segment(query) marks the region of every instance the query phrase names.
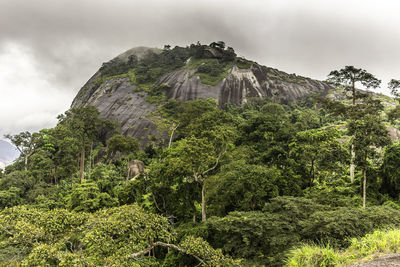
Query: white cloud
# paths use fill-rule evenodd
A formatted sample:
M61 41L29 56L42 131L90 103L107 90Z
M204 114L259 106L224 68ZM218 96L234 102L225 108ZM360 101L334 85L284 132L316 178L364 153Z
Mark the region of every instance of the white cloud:
M10 43L5 46L0 56L0 135L8 133L16 133L27 130L36 131L45 127L53 127L56 123L56 115L62 113L68 108L75 92L54 88L47 80L44 74L39 72L31 52L28 48L16 44Z

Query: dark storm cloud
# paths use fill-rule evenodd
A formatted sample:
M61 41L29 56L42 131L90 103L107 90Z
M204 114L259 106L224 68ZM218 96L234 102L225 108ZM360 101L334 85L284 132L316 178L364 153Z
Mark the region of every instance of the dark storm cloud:
M52 81L61 85L77 86L76 81L82 83L88 76L94 72L102 61L106 61L127 49L138 45L161 46L165 43L182 44L202 39L211 40L230 36L233 40L235 35L233 29L229 29L228 22L219 21L220 5L214 5L217 10L206 10L201 4L189 5L184 2L148 1L144 2L120 1L97 1L92 0L84 1L29 1L13 0L0 2L0 44L11 42L16 42L30 48L38 64L38 68L42 68Z
M63 101L57 111L55 107L45 110L46 114L61 113L69 105L77 91L99 67L104 62L130 48L137 46L162 47L167 44L184 46L199 41L206 43L217 40L223 40L230 46L234 47L238 54L259 62L291 73L295 72L299 74L323 80L330 70L340 68L346 65L353 65L364 68L386 80L400 75L397 67L400 56L400 36L398 32L399 19L396 13L400 5L395 1L351 0L324 1L312 0L266 0L232 1L224 0L212 1L170 0L166 1L90 0L73 1L69 0L1 0L0 5L0 59L15 47L24 51L22 58L28 58L32 68L48 87L46 93L51 90L67 95L56 101ZM43 107L48 103L55 100L42 97ZM0 115L0 123L7 126L7 119L2 120ZM37 128L44 126L37 121ZM33 90L27 86L25 90Z

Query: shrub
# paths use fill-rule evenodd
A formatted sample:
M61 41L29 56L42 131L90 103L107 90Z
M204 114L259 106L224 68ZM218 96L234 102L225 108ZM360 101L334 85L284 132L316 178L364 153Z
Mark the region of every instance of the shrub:
M303 267L307 266L309 267L313 266L328 267L332 267L337 265L341 260L341 259L338 253L328 246L321 247L314 245L304 245L300 247L295 249L294 249L289 252L289 258L287 261L287 267Z

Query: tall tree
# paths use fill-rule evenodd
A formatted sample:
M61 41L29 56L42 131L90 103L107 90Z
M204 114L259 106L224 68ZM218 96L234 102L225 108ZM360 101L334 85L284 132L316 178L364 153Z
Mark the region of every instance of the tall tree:
M201 138L192 137L188 138L185 138L175 143L175 145L170 148L164 162L167 167L165 171L168 176L171 173L177 176L184 177L184 180L189 183L193 183L200 186L201 190L201 205L202 221L206 221L206 200L205 198L206 194L207 178L218 166L221 158L225 152L226 148L219 150L215 148L214 144L210 142L207 138Z
M399 93L400 85L400 80L397 80L393 79L388 83L388 87L391 91L391 93L394 97L398 103L393 109L389 110L388 115L389 120L393 123L397 120L400 119L400 91Z
M352 107L349 112L350 119L347 125L349 135L353 136L354 151L355 151L357 165L363 170L363 209L366 205L367 173L367 168L371 165L369 159L371 159L376 152L376 150L390 144L391 140L386 127L382 122L380 115L383 109L383 106L379 100L374 100L369 98L363 103L356 106L358 107Z
M397 166L400 166L400 143L395 143L385 149L385 151L381 168L382 178L382 182L380 190L382 194L387 194L394 199L398 198L400 191L400 168Z
M297 133L296 136L295 141L291 143L291 154L298 158L298 162L306 163L305 166L309 168L308 172L309 180L308 179L310 189L313 186L315 178L315 173L318 172L319 167L324 159L326 154L333 154L338 147L340 147L339 142L337 139L341 134L335 129L326 130L322 129L312 129L310 130L302 131ZM336 161L340 160L340 158L335 158Z
M331 71L328 76L328 81L332 82L335 84L343 86L347 91L351 91L352 105L355 106L357 98L358 98L363 94L355 89L358 83L367 88L376 88L380 86L381 81L376 78L365 70L356 68L353 66L345 66L345 68L343 69ZM354 160L355 154L354 150L354 146L352 143L351 150L351 154L350 177L352 183L354 180Z
M41 136L37 133L35 133L31 134L29 131L25 131L15 135L5 134L5 138L9 139L15 146L24 158L24 167L25 171L28 170L28 161L30 157L34 152L38 144L39 136Z
M391 93L398 101L400 97L400 91L399 93L400 85L400 80L390 79L392 80L388 83L388 87L391 91Z
M191 121L185 116L180 117L180 133L186 136L180 140L175 142L170 148L166 150L164 157L157 168L162 170L158 172L166 177L179 177L180 183L177 185L184 183L191 184L190 188L184 189L187 191L196 191L201 187L201 200L202 220L206 221L206 194L208 177L219 167L220 160L231 145L236 135L231 116L225 112L217 109L213 103L207 100L192 102L193 106L191 109L187 103L185 109L190 113L198 115L200 113L191 113L196 110L201 111L211 108L211 110L202 114L198 117L193 117ZM195 199L193 197L198 195L195 192L190 200L194 206Z
M84 178L85 156L86 148L91 145L95 141L99 134L100 129L108 123L99 117L99 111L95 107L91 106L84 106L86 107L74 108L66 112L64 116L59 116L60 123L63 124L70 129L73 135L77 138L79 142L80 154L80 183Z
M133 137L120 134L116 134L107 140L107 153L111 159L114 157L117 152L119 152L123 154L124 155L128 155L132 153L136 153L139 149L139 141Z

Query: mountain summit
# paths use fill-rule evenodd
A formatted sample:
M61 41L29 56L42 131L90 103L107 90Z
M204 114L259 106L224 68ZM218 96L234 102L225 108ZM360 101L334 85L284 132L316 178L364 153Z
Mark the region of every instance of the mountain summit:
M82 88L74 99L71 107L79 107L87 105L92 105L98 108L102 117L120 123L122 133L130 135L142 140L147 136L156 132L156 127L151 121L149 114L154 111L159 104L171 99L186 101L202 98L215 98L220 106L227 104L240 105L247 102L249 98L267 97L281 103L295 102L312 94L327 94L333 87L327 83L296 75L283 72L237 56L233 48L225 46L225 42L214 42L209 45L195 44L185 47L179 47L171 48L168 44L163 49L140 47L131 49L104 64Z

